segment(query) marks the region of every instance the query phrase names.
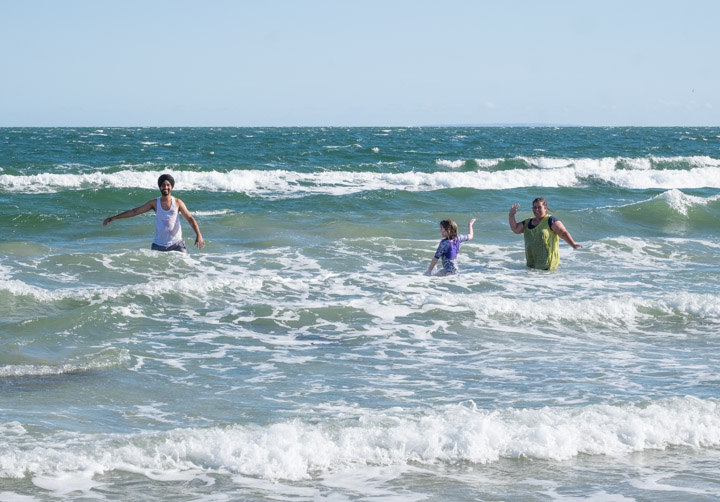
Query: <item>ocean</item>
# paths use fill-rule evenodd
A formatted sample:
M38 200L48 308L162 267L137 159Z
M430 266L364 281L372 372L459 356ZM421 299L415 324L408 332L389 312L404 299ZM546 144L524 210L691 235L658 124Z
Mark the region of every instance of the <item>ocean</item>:
M2 128L0 136L0 501L98 500L191 501L707 501L720 499L720 128L440 127L416 128ZM101 225L104 219L158 197L157 177L164 172L175 176L173 195L183 200L199 225L207 246L198 251L190 225L182 223L189 254L152 252L153 212ZM519 202L518 220L528 218L535 197L542 197L583 249L574 250L561 240L558 270L532 271L525 266L523 239L508 228L508 209ZM440 240L439 221L453 217L464 234L469 218L476 218L474 239L461 245L456 277L423 276Z

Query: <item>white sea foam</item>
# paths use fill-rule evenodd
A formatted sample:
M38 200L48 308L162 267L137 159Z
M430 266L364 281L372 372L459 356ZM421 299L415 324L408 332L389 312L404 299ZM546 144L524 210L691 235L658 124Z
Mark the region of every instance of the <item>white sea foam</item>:
M187 277L179 280L160 279L145 283L125 286L117 288L108 287L66 288L51 290L27 284L18 280L10 280L0 283L0 291L6 290L15 296L30 296L41 302L51 302L69 299L89 302L93 304L103 303L108 300L128 295L133 296L141 295L151 297L164 294L175 293L190 296L202 296L214 291L226 289L244 291L254 291L260 289L264 282L260 278L231 278Z
M128 363L130 359L129 354L127 350L120 350L108 349L96 354L88 355L73 361L63 364L58 365L28 364L14 365L12 364L0 366L0 378L16 377L45 376L51 376L82 372L105 369L120 366Z
M614 171L601 179L623 188L638 189L658 188L663 189L702 188L706 187L713 188L720 188L720 169L716 167L701 167L688 170L656 170L640 171L634 170Z
M627 166L632 169L639 170L650 170L653 166L651 158L627 158L623 159L623 163Z
M40 502L40 499L33 496L28 496L15 493L11 492L3 491L5 492L0 492L0 501L5 502Z
M225 210L203 211L194 211L193 215L200 216L214 216L230 214L232 213L232 211L227 209L223 209Z
M436 165L452 169L456 169L460 168L464 166L466 162L465 160L455 160L437 159L435 162Z
M482 318L492 318L510 316L516 320L521 319L529 321L596 323L604 324L611 323L628 323L643 318L662 316L679 316L701 318L707 320L720 320L720 307L714 294L677 293L668 295L661 299L654 299L634 297L604 297L588 299L536 299L528 300L482 295L452 295L436 297L434 301L441 301L444 297L449 305L465 305ZM552 316L547 315L552 311Z
M494 167L498 165L501 161L501 159L475 159L474 161L480 168L485 169L489 169Z
M236 314L244 323L257 320L246 312L225 311L226 305L241 306L250 298L273 309L272 320L285 326L296 326L301 312L315 309L313 329L330 324L333 332L345 333L339 319L324 319L328 308L351 308L370 315L378 335L386 335L406 326L398 320L413 315L431 316L434 309L470 313L480 323L488 321L505 326L531 326L536 323L569 322L616 326L649 319L673 323L683 318L691 322L720 321L720 311L714 294L697 292L653 292L640 283L623 282L624 291L612 276L623 276L629 263L633 271L683 267L686 261L677 257L688 241L677 243L628 237L597 241L584 256L568 250L563 258L566 265L573 258L590 262L595 254L614 270L605 282L598 276L579 276L569 279L568 289L558 288L555 274L528 274L505 268L516 260L514 247L466 244L460 262L462 273L459 280L422 277L420 268L416 271L387 267L378 273L377 264L384 259L372 253L366 256L368 273L361 270L334 273L324 270L321 263L301 251L281 248L254 253L236 252L201 256L198 261L183 255L177 258L191 260L187 265L202 272L145 280L143 271L129 284L118 286L87 285L73 281L58 287L41 287L8 277L0 283L0 292L14 296L20 304L42 309L55 302L72 301L98 306L107 305L128 320L147 317L147 309L162 299L215 305L217 310L203 314L203 321L222 325L221 318ZM334 253L362 256L353 240L345 240L334 245ZM432 337L432 328L413 324L413 337ZM387 246L389 239L379 239L381 254L395 254L397 249ZM117 269L112 257L105 255L105 267L126 274L121 266ZM490 274L486 268L474 269L468 265L474 262L495 264ZM528 288L538 289L532 297L527 294ZM378 298L377 291L383 291L385 296ZM273 263L271 269L260 263ZM691 241L699 246L706 241Z
M92 479L95 473L89 469L83 472L79 472L55 474L50 476L35 476L32 481L34 485L51 492L54 497L60 498L64 498L75 492L80 492L92 498L92 490L104 486L104 484L97 482Z
M0 424L0 434L2 437L17 436L21 436L27 433L27 430L18 422L8 422L10 423Z
M681 214L687 215L689 209L693 207L704 206L713 202L720 200L720 195L716 195L705 198L686 194L678 189L670 189L652 198L619 206L604 206L596 208L598 209L614 209L617 207L631 207L657 200L665 201L669 207Z
M574 170L569 168L545 172L541 179L530 170L514 170L498 172L468 172L456 173L446 172L426 173L418 172L396 173L340 172L327 171L310 173L303 173L280 170L272 171L231 171L226 173L181 171L172 173L176 180L176 190L180 191L184 189L239 192L262 196L299 196L315 194L327 194L340 195L369 190L392 189L419 191L466 187L481 189L502 189L537 185L539 181L545 186L576 186L581 183ZM91 187L134 188L149 188L155 186L159 172L141 172L125 171L116 173L97 173L79 175L65 174L44 174L28 176L0 175L0 186L8 190L34 192L51 192Z
M522 160L529 165L537 167L541 169L555 169L572 167L576 163L581 164L587 164L589 159L571 159L555 158L539 157L535 158L521 157L517 157L518 160ZM602 161L600 161L601 165Z
M10 280L11 276L12 268L3 264L4 263L0 262L0 284L1 284ZM5 252L5 250L2 251Z
M648 450L660 450L675 446L694 448L713 448L720 445L720 407L716 400L686 397L661 400L642 405L589 405L575 408L557 407L487 410L468 403L422 412L394 408L381 412L358 412L356 416L314 423L298 420L262 426L242 426L178 429L163 433L147 433L139 435L77 438L63 447L46 446L37 449L31 439L21 436L7 445L0 455L0 476L21 478L28 474L52 490L56 479L91 481L90 473L97 474L115 470L144 474L152 479L173 478L212 473L243 475L275 480L301 480L347 468L367 466L422 464L490 463L502 458L533 458L560 462L582 454L618 456Z
M681 191L676 189L672 189L661 194L653 198L663 200L674 210L683 215L687 215L689 210L693 207L704 206L710 203L720 200L720 195L717 195L706 198L686 194Z
M698 167L720 167L720 159L713 158L708 156L692 156L682 157L678 156L670 157L661 157L653 156L649 158L653 163L657 165L685 163Z
M612 158L594 159L561 159L540 157L536 158L518 158L528 164L529 168L487 171L498 163L499 159L475 159L480 170L459 172L428 172L382 173L347 171L319 171L306 173L282 170L233 170L226 172L212 171L208 172L182 171L173 172L177 190L199 190L241 192L262 196L299 196L311 194L345 194L368 190L391 189L418 191L465 187L479 189L510 189L530 186L563 187L583 186L590 182L607 183L630 189L657 188L675 189L709 187L720 188L720 161L707 157L695 157L681 158L692 168L686 169L661 169L663 162L657 160ZM25 176L0 174L0 189L9 191L48 192L104 187L115 188L153 188L160 172L126 170L112 173L100 172L81 174L65 174L45 173ZM466 164L465 160L439 160L435 163L455 171ZM654 167L650 168L648 162L654 162Z

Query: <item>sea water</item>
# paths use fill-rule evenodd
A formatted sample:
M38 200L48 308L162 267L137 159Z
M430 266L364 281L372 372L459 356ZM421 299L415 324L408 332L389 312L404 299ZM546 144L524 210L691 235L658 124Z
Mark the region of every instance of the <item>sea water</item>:
M476 128L210 128L0 129L0 501L91 500L282 500L286 501L559 500L717 500L720 496L720 264L720 128ZM102 225L104 219L158 197L157 177L164 172L176 177L174 191L198 222L207 246L196 250L192 228L182 222L188 255L150 251L155 219L152 212ZM529 217L533 198L546 197L550 210L584 248L573 250L561 240L559 269L549 272L526 269L522 236L509 230L508 209L519 202L518 220ZM462 234L475 217L475 238L460 248L457 277L423 276L440 239L439 220L455 218Z

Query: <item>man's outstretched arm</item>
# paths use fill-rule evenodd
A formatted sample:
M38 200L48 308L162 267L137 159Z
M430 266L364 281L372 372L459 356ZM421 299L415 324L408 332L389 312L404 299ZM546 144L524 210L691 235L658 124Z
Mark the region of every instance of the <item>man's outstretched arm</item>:
M132 217L141 214L145 213L151 209L155 209L156 200L152 199L143 205L123 212L117 215L107 218L103 222L103 226L105 226L112 221L116 219L120 219Z

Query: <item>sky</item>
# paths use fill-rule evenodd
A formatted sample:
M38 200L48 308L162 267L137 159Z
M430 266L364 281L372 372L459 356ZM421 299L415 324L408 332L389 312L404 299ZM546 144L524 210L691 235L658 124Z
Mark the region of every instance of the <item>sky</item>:
M719 2L714 0L575 0L571 1L463 0L0 0L0 127L49 126L402 126L528 124L595 126L720 126Z

